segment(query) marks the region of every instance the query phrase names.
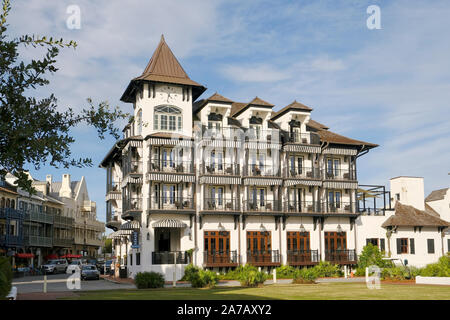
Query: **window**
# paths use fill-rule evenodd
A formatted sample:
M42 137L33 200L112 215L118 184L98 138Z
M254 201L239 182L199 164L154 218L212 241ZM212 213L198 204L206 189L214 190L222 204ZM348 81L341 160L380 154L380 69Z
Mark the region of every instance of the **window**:
M141 135L142 133L142 110L139 110L139 111L137 115L137 135Z
M401 194L397 193L395 195L397 201L400 201L400 195Z
M398 239L397 240L397 254L407 254L408 252L408 239L406 238L400 238Z
M413 238L411 238L410 241L410 254L415 254L415 242Z
M370 238L366 239L366 244L370 244L369 243L373 245L378 247L378 238Z
M182 111L178 107L165 105L155 107L154 112L154 130L180 131L182 131ZM160 120L160 122L157 121Z
M429 254L433 254L435 253L434 240L435 239L427 239L427 244L428 252Z
M136 265L140 265L140 253L136 253Z

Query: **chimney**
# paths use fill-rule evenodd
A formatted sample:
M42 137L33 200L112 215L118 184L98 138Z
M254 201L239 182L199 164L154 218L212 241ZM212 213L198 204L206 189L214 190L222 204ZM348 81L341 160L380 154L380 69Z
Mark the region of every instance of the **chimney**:
M71 180L71 178L70 174L63 174L62 179L61 188L59 192L59 196L62 197L72 198Z
M52 191L52 175L50 174L48 175L46 175L46 180L48 188L48 193L51 193Z

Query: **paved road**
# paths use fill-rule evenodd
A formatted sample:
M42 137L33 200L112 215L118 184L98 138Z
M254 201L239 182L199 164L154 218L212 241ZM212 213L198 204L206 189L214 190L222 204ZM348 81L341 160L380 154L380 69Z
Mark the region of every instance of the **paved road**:
M47 292L72 292L90 290L103 290L126 289L131 289L136 287L132 284L127 284L123 283L119 284L108 281L102 279L96 280L81 281L80 286L80 290L70 290L67 285L67 280L70 275L66 274L47 275ZM13 279L13 286L16 286L18 290L18 294L25 293L43 292L44 284L44 276L30 276L26 277Z

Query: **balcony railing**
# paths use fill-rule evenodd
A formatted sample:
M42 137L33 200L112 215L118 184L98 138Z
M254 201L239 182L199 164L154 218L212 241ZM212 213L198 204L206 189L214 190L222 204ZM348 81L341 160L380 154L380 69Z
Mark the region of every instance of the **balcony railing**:
M30 211L25 211L25 213L24 217L25 221L30 221L48 224L53 224L54 222L54 216L50 214Z
M331 169L327 169L323 170L323 176L325 180L356 180L356 175L354 170L330 168Z
M245 133L245 141L254 141L272 143L277 143L275 144L281 143L281 138L279 129L256 130L258 129L249 128Z
M236 250L232 251L218 251L214 252L206 251L204 253L204 263L206 267L219 267L236 266L239 264L237 252Z
M195 169L193 161L184 161L168 160L164 160L152 159L148 164L148 172L156 172L179 173L191 173L189 174L195 173Z
M240 209L239 201L235 198L230 198L226 197L221 199L219 198L204 198L204 203L203 210L212 211L239 211Z
M154 265L169 264L173 264L176 260L176 264L189 264L190 262L190 255L183 251L165 251L163 252L152 252L152 264Z
M320 202L306 201L297 202L295 201L290 200L285 203L285 212L290 213L314 213L321 212Z
M336 203L322 203L322 208L323 212L330 213L355 213L356 211L355 207L355 203L345 202L338 202L340 203L334 202Z
M123 161L123 166L122 171L123 169L123 175L125 176L128 174L141 174L143 173L142 166L142 161L140 160L132 160L130 161Z
M70 228L73 226L74 222L74 218L62 216L55 215L54 218L54 225L55 227L64 228L62 227Z
M36 236L25 235L24 238L24 243L26 246L45 247L52 247L52 237Z
M244 209L245 211L254 212L273 212L282 211L282 204L281 200L256 200L258 201L250 200L245 200L244 203Z
M133 198L124 199L122 204L123 210L123 212L130 211L141 211L143 208L143 203L142 198L138 197L131 197Z
M271 266L280 265L281 261L279 250L266 250L262 251L247 251L247 263L257 266Z
M74 239L72 238L53 238L53 246L60 247L71 247L74 242Z
M118 182L112 182L108 184L107 185L107 192L121 192L121 181L116 181Z
M19 247L23 246L23 237L19 235L0 235L0 243L2 246L9 247Z
M245 133L242 129L235 128L231 127L211 128L206 127L208 126L203 126L202 131L202 138L205 139L212 139L210 140L217 139L231 140L233 141L235 140L242 141L243 138Z
M281 169L280 171L280 166L272 165L251 164L244 167L246 168L244 175L247 176L261 176L276 177L280 177Z
M220 163L206 164L203 161L202 166L202 174L221 175L240 175L240 168L239 164Z
M289 134L289 141L293 143L309 144L320 145L320 137L317 133L311 132L303 133L293 132Z
M320 260L318 250L288 250L287 253L287 261L289 265L293 266L310 265L319 263Z
M328 261L334 264L356 264L357 262L357 258L356 251L354 250L345 249L343 250L326 250L325 253L325 261Z
M158 197L151 197L149 200L149 209L154 210L192 210L195 208L194 203L194 198L178 197L167 195L165 198L164 196Z
M25 217L24 216L23 212L12 208L0 208L0 218L5 219L10 219L21 220Z
M288 167L287 177L293 178L312 179L321 179L321 170L318 168L304 167L298 168L294 168Z

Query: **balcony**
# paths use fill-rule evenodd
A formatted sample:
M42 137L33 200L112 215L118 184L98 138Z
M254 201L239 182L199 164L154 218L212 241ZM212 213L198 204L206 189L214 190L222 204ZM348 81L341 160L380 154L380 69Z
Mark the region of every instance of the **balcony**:
M251 264L255 266L277 266L281 265L281 259L280 255L279 250L266 250L262 251L247 251L247 263Z
M344 169L329 168L325 170L323 170L323 176L325 180L356 180L356 174L354 170Z
M148 164L148 171L151 172L175 173L184 173L191 174L195 173L195 169L193 161L180 161L168 160L164 160L152 159Z
M238 255L236 250L232 251L223 251L213 252L205 251L204 254L204 266L207 267L235 267L239 265Z
M99 239L86 239L85 244L87 245L99 247L103 245L103 241Z
M116 193L121 193L121 181L116 181L118 182L112 182L108 184L107 185L107 193L111 192L113 193L118 192Z
M149 198L149 210L163 210L174 211L193 210L195 209L194 202L194 198L181 197L169 196L153 197Z
M26 221L30 221L47 224L53 224L54 222L54 216L50 214L46 213L38 212L32 212L26 211L24 215L24 220Z
M114 214L112 217L108 217L106 223L106 227L107 227L116 231L120 227L121 223L118 216Z
M173 264L176 260L176 264L189 264L190 262L190 257L186 252L182 251L165 251L163 252L152 252L152 264L154 265L169 264Z
M281 143L280 131L277 129L258 130L253 128L249 128L245 133L245 138L244 138L246 142L251 141L263 142L270 143L278 144Z
M258 201L250 200L245 200L244 203L244 211L251 212L268 212L266 213L275 212L281 212L282 210L282 201L280 200L256 200Z
M6 235L2 234L4 235L0 235L0 243L5 247L22 247L23 245L23 237L19 235Z
M245 169L244 176L261 177L280 177L281 173L280 166L271 165L251 164L244 167Z
M321 179L322 175L321 176L321 171L319 168L303 167L301 168L289 168L287 175L288 178L309 179Z
M138 197L131 197L133 198L124 199L122 204L123 212L130 211L142 211L143 207L143 203L142 198Z
M66 239L68 238L53 238L53 246L57 247L61 247L70 248L74 242L74 239L72 238Z
M320 203L319 202L307 201L296 202L296 201L289 200L285 205L285 210L283 210L287 213L320 213L321 211Z
M311 132L301 133L295 132L291 132L289 135L289 142L293 143L308 144L316 145L320 145L320 137L317 133Z
M325 261L327 261L333 264L345 265L352 264L356 264L357 262L357 258L356 251L354 250L345 249L343 250L326 250L325 253Z
M221 198L204 198L203 210L206 211L240 211L240 207L239 202L238 200L234 198L229 197L231 198L226 197L226 198L219 199Z
M42 247L52 247L52 237L36 236L25 235L24 238L24 244L25 246Z
M242 129L230 127L213 128L209 128L205 126L203 126L202 131L202 138L205 139L218 140L222 139L225 140L240 141L242 140L244 136L244 132Z
M138 160L132 160L128 161L123 161L123 169L122 167L123 172L123 176L125 176L129 174L140 175L138 174L143 174L143 168L142 161Z
M5 219L21 220L25 217L24 216L22 212L12 208L0 208L0 218Z
M318 264L320 260L318 252L318 250L288 250L287 253L287 261L290 266L305 266Z
M322 211L326 213L330 213L349 214L356 213L355 207L355 203L345 202L341 202L337 203L322 203Z
M219 163L209 164L205 164L203 161L202 166L201 174L216 175L240 175L240 168L239 164Z
M61 228L69 229L73 227L74 223L74 218L56 215L54 217L54 227Z

